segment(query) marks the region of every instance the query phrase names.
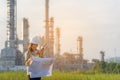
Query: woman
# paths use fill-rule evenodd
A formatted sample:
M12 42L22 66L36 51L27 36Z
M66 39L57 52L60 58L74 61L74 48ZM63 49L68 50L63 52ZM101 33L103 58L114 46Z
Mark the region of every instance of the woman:
M28 49L28 50L25 54L25 64L27 68L27 70L28 80L41 80L41 77L35 78L30 78L30 74L28 70L29 70L29 68L30 64L33 59L32 57L34 56L41 57L42 56L43 58L43 55L40 55L41 53L42 52L37 50L37 49L39 42L38 36L36 36L32 38L29 44ZM43 53L44 48L40 49L42 50Z

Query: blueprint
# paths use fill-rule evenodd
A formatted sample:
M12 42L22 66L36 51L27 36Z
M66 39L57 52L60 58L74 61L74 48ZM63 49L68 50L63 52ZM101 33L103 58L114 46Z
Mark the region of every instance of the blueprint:
M32 78L46 76L51 76L52 74L53 62L54 64L55 58L43 58L33 57L33 60L29 68L30 76Z

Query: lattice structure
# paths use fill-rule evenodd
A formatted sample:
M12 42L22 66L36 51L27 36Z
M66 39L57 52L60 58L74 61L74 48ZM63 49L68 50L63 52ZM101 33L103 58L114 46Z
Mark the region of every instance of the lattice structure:
M7 40L5 46L5 48L1 50L1 54L0 57L1 55L0 61L0 65L2 65L4 69L2 70L10 70L8 69L15 66L16 55L17 53L17 41L16 26L16 1L14 0L7 0L7 10L8 8L7 13Z
M53 17L51 18L50 19L49 32L49 44L50 50L49 51L50 57L53 57L54 55L54 18Z

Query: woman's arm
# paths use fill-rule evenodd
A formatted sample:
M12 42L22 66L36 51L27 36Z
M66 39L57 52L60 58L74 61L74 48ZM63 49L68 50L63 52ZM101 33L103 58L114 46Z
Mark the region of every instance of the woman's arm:
M31 56L25 63L26 66L30 66L31 61L33 60Z
M28 66L30 65L30 63L33 59L29 54L28 50L25 54L25 65Z

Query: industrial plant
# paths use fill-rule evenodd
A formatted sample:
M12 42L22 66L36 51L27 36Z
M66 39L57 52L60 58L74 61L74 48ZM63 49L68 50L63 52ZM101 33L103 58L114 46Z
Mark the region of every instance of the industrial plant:
M62 56L61 53L61 46L62 44L60 43L61 31L61 30L58 26L55 30L54 23L54 17L49 17L49 0L45 0L45 32L44 36L40 36L40 39L42 43L39 44L42 45L45 43L47 43L47 47L45 49L45 53L44 51L45 57L55 57L56 59L55 65L56 64L53 69L62 70L75 70L86 69L90 69L93 65L92 63L88 63L88 60L84 59L84 55L83 50L84 50L83 45L84 45L83 43L84 39L83 36L79 36L79 34L77 40L76 38L77 44L76 48L77 52L76 53L68 52L64 52ZM29 28L30 28L29 21L27 18L23 18L22 25L22 39L19 39L17 35L17 25L16 21L17 13L17 4L16 0L7 0L7 27L6 25L7 30L6 32L7 38L5 42L5 47L1 50L0 55L0 70L13 70L17 68L22 69L24 69L25 68L24 63L24 54L26 50L27 52L27 47L29 43L29 33L30 35ZM20 51L19 49L19 45L22 44L23 46L23 51ZM101 52L102 57L102 61L104 61L104 52Z

